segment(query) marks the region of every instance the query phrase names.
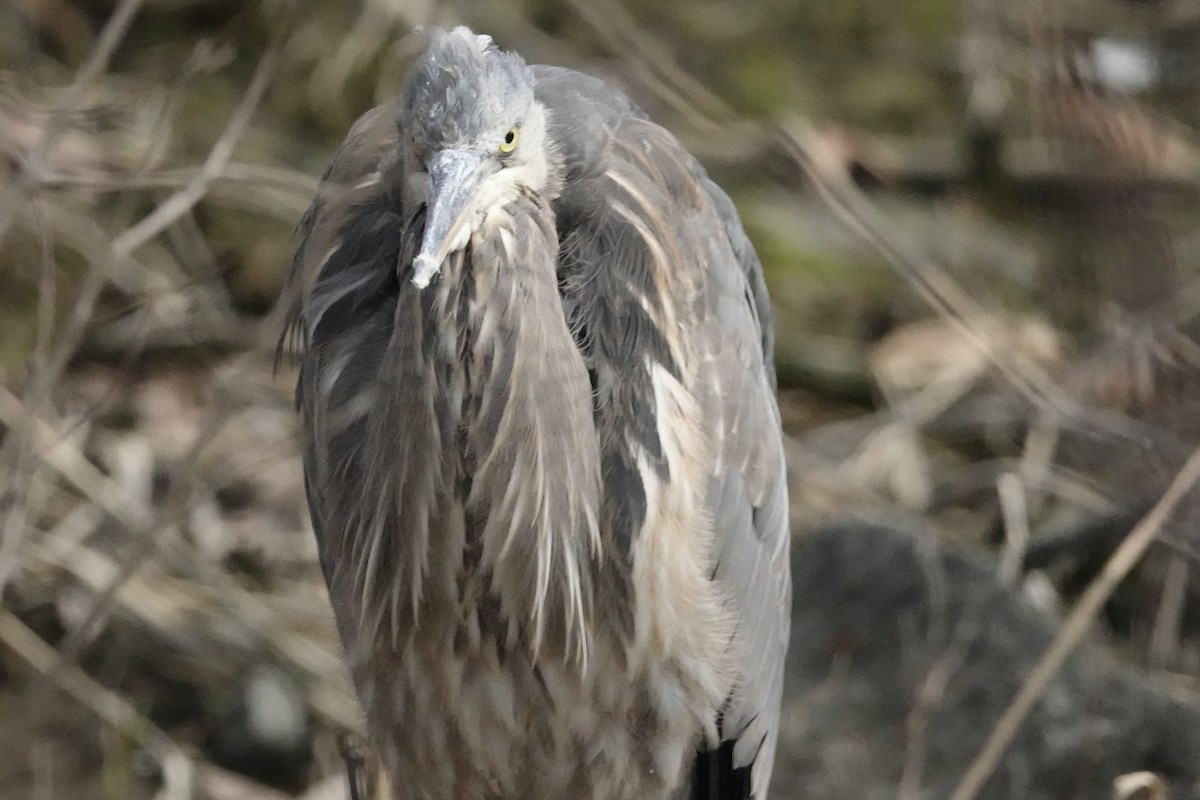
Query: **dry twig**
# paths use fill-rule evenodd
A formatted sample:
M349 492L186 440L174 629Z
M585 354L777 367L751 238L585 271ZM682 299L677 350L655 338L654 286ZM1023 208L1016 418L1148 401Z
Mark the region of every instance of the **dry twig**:
M1189 458L1158 502L1134 528L1108 560L1103 569L1089 585L1044 654L994 728L986 743L964 774L949 800L973 800L996 768L1020 726L1045 689L1083 638L1120 581L1124 579L1139 561L1179 504L1200 478L1200 448Z
M181 764L190 765L186 770L163 769L164 778L170 784L173 778L183 777L173 786L164 787L163 797L186 798L191 796L190 785L191 759L170 737L141 714L122 695L99 684L74 664L61 670L57 652L9 611L0 608L0 640L35 670L46 676L54 674L57 685L106 723L132 739L149 752L164 766Z

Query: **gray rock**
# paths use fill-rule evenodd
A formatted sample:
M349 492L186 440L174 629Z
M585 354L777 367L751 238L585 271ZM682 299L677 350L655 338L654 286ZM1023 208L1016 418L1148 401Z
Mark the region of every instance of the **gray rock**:
M775 796L786 798L946 798L1055 634L1056 620L1001 583L988 556L949 547L915 524L855 519L838 522L798 538L793 545L794 605L784 716L774 787ZM1148 769L1165 777L1172 798L1200 798L1200 706L1170 694L1136 671L1090 645L1068 660L1031 713L980 796L987 799L1057 800L1111 797L1114 777Z

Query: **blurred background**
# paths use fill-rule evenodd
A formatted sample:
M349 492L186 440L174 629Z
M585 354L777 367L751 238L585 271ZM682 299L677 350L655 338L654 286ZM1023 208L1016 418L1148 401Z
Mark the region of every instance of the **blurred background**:
M837 2L466 0L6 0L0 17L0 798L342 798L360 716L342 670L303 498L291 360L274 361L283 318L276 306L297 223L333 150L357 115L395 93L422 41L414 26L467 24L535 62L572 66L612 81L682 139L733 197L762 259L776 308L777 358L791 478L795 603L787 692L773 798L1200 798L1200 498L1193 452L1200 444L1200 227L1196 216L1200 171L1200 3L1195 0L844 0Z

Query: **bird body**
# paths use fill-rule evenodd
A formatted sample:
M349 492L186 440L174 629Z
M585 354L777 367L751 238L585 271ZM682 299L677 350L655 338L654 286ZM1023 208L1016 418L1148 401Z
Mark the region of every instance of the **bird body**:
M759 264L728 199L671 135L598 80L553 67L532 67L464 29L434 32L398 100L363 115L336 156L307 216L290 278L299 291L295 325L304 350L298 396L306 427L305 485L338 626L367 721L398 798L503 800L529 798L730 800L765 796L777 731L789 602L786 482L774 389L769 310Z

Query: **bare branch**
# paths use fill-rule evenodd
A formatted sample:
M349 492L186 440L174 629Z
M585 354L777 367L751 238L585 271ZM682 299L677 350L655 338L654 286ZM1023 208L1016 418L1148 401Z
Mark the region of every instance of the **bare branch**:
M3 241L16 215L16 210L34 180L33 176L42 171L46 158L64 129L59 121L78 110L87 86L106 69L117 47L124 38L130 26L145 0L120 0L104 27L87 61L82 65L67 92L64 101L56 111L49 126L35 148L27 154L25 167L0 195L0 241Z
M199 174L187 185L166 199L144 218L116 237L112 243L112 251L118 259L129 255L191 209L204 197L210 185L222 175L232 158L233 150L245 131L272 77L278 58L279 43L277 42L261 58L251 81L225 130L213 146Z

